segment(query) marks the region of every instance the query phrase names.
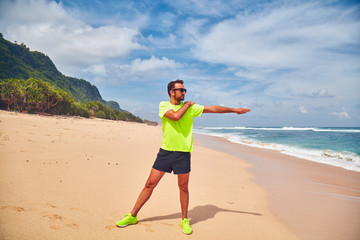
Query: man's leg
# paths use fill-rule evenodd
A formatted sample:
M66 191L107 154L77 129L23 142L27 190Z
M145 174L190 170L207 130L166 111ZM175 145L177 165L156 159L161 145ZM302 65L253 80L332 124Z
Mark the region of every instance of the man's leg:
M189 200L189 193L188 189L189 177L190 173L185 173L187 174L178 174L178 184L180 192L180 199L182 214L182 219L188 218L187 217Z
M139 195L137 200L132 211L131 210L131 214L133 217L137 216L138 212L147 201L150 197L154 189L157 185L165 173L165 172L160 171L153 168L152 168L149 176L143 189Z

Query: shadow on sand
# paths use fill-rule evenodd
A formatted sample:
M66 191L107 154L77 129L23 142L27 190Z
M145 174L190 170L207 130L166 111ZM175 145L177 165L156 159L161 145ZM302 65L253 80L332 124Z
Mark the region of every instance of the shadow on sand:
M250 212L242 211L231 210L220 208L216 206L212 205L206 205L202 206L197 206L190 210L189 211L188 213L190 217L191 223L192 225L210 219L214 218L217 213L222 212L227 212L243 214L248 214L258 216L262 216L262 214ZM152 221L165 220L174 219L178 219L182 217L182 216L181 212L167 215L152 217L139 220L142 222Z

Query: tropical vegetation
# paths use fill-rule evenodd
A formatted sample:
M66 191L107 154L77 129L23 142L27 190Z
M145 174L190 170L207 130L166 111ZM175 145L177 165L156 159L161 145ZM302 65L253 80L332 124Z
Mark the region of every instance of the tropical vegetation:
M131 114L131 113L118 110L114 110L99 101L91 101L84 104L76 102L70 93L54 86L49 83L39 79L30 78L26 80L22 79L5 79L0 81L0 109L4 109L12 111L18 111L31 113L35 113L63 115L71 115L85 117L94 117L115 120L133 121L138 122L143 122L143 120Z

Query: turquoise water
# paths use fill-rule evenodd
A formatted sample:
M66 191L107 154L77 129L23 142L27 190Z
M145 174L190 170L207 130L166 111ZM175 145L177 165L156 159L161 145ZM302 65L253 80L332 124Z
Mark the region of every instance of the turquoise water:
M195 127L194 131L199 133L222 137L228 139L229 141L250 146L277 150L282 153L306 159L312 161L328 164L346 169L360 172L360 128L332 128L310 127L303 128L287 127L199 127Z

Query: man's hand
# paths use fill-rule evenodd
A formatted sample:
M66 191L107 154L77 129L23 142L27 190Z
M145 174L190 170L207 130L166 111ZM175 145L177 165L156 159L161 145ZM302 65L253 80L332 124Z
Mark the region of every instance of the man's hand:
M243 114L251 111L249 110L251 109L245 108L235 108L234 111L234 113L239 114Z
M189 107L195 104L194 102L190 101L186 101L185 104L187 104Z

